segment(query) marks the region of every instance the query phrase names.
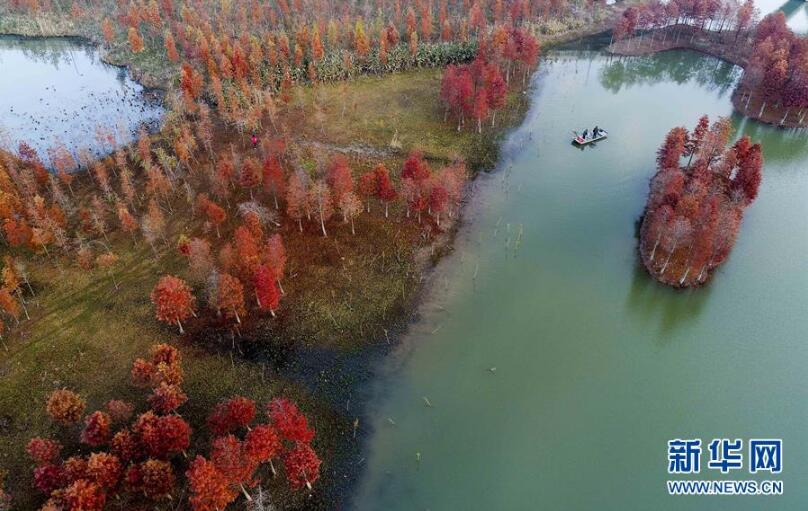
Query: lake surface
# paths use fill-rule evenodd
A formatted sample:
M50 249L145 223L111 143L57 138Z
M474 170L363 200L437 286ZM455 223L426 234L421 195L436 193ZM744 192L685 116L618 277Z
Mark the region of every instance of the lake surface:
M808 31L808 4L803 0L756 0L755 3L762 15L777 10L783 11L786 15L789 27L796 32L804 34Z
M534 78L532 107L522 126L508 138L499 171L479 178L453 253L439 263L420 315L379 380L369 410L373 420L362 481L353 508L360 510L798 510L808 503L808 443L804 442L808 418L808 270L808 146L805 132L781 131L733 117L738 132L763 142L766 161L759 198L747 211L734 252L705 289L678 292L657 284L638 266L635 224L642 212L657 149L670 127L694 125L701 114L731 115L730 95L740 70L699 53L679 52L622 60L595 52L557 51L550 54ZM666 493L668 439L701 438L705 443L718 438L783 438L783 497L672 497ZM597 125L609 131L609 140L583 151L570 146L570 130ZM706 444L701 479L755 479L746 470L725 475L706 469Z
M97 155L110 152L116 144L127 143L143 123L154 130L164 111L155 95L144 93L144 89L130 78L126 69L105 64L100 61L97 47L72 39L59 38L33 39L0 36L0 146L16 149L20 141L25 141L38 150L43 160L48 161L46 150L61 142L75 154L80 148L87 147ZM115 135L115 144L98 142L97 131L99 126Z

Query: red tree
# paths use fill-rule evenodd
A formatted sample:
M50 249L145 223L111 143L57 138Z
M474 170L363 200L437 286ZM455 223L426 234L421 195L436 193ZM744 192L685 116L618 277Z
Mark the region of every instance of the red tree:
M216 302L219 310L226 318L235 319L237 323L241 323L241 317L246 316L243 285L239 279L223 272L219 277L217 298Z
M398 195L393 185L388 171L383 163L379 163L374 169L374 172L376 180L377 196L385 205L385 218L387 218L389 214L389 203L395 200Z
M359 187L359 192L361 196L367 200L367 205L366 209L369 214L370 210L370 199L378 195L378 180L374 171L364 173L360 176Z
M302 413L294 402L284 398L275 398L267 406L269 415L273 424L281 434L283 438L290 441L309 442L314 438L314 430L309 428L306 417Z
M119 459L114 455L103 452L97 452L91 454L88 459L87 466L87 473L89 479L105 489L111 489L115 487L121 479L123 468Z
M272 195L274 201L275 209L279 209L278 197L284 195L286 186L282 168L279 161L274 154L271 153L266 159L263 166L263 181L265 190Z
M253 463L262 463L267 462L274 457L280 452L282 446L275 428L270 425L263 424L255 427L247 433L244 444L245 454L251 459Z
M182 322L194 314L194 306L195 300L188 285L182 279L169 275L164 275L155 286L151 294L151 300L155 307L155 315L158 320L171 324L177 323L180 333L184 333Z
M338 203L344 194L353 190L354 183L351 170L348 164L348 160L344 156L338 155L332 159L327 171L326 180L331 189L334 202Z
M44 465L56 462L60 455L63 446L57 441L39 437L33 437L27 445L26 451L38 466Z
M218 404L208 418L207 424L214 435L219 436L227 434L242 428L246 428L254 419L256 414L256 407L255 402L245 397L237 396Z
M272 268L266 265L259 265L254 276L254 284L257 303L260 309L265 310L269 310L273 317L275 316L275 311L278 307L280 299L280 293L278 288L276 275Z
M288 480L292 489L298 489L305 485L311 490L312 485L319 477L319 469L321 461L315 452L307 443L301 442L296 442L294 447L285 453L283 457L285 467Z
M53 420L64 425L69 425L78 422L82 415L86 407L85 401L75 393L66 389L61 389L51 393L47 402L47 411Z
M81 434L81 441L91 446L96 447L107 443L111 437L111 420L108 414L100 411L96 411L86 417L85 422L85 427Z
M224 474L219 471L213 463L201 456L197 456L191 464L186 473L191 491L191 496L189 500L194 511L221 511L237 498L238 492L232 488Z

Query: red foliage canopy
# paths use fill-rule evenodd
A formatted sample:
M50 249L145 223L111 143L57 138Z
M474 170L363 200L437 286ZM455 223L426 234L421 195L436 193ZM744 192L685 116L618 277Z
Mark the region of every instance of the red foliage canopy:
M236 396L228 400L217 404L208 418L207 424L214 435L219 436L224 435L239 429L247 427L254 419L256 414L256 407L255 402L247 398L240 396Z
M273 424L281 434L283 438L290 441L309 442L314 438L314 430L309 428L306 418L295 403L285 398L275 398L267 406L269 415Z
M182 279L169 275L164 275L156 284L151 294L151 299L155 307L155 315L157 319L172 324L178 324L182 333L182 323L193 314L195 300L190 288Z

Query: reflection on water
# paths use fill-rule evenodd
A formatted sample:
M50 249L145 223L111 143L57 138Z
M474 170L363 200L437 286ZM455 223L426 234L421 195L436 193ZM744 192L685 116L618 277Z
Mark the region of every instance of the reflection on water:
M34 147L47 163L47 148L64 143L75 155L80 148L86 147L96 154L107 153L114 148L99 134L99 128L114 136L115 144L127 143L143 123L152 130L157 127L163 112L159 99L155 94L149 94L129 77L125 69L104 64L100 61L97 48L75 39L58 38L32 39L0 36L0 146L15 149L22 140Z
M649 277L645 269L638 262L635 266L630 287L626 299L626 312L631 314L633 320L645 325L648 331L657 333L652 339L661 347L671 340L675 339L674 333L679 326L693 323L699 316L708 302L711 290L709 286L702 289L678 290L660 287L658 283Z
M611 57L608 64L601 68L600 79L603 88L615 94L632 87L653 85L660 83L673 83L680 85L690 82L697 84L702 89L714 92L718 98L729 98L742 72L741 68L718 59L702 57L694 51L670 51L651 56L635 57ZM808 144L806 144L807 129L796 129L784 130L768 125L752 121L733 111L732 118L737 137L748 135L756 142L762 143L766 160L788 161L808 155ZM799 4L806 5L800 0Z
M694 59L688 52L677 51L660 53L649 57L614 57L609 64L602 69L601 82L605 89L618 94L622 89L640 85L650 85L662 82L672 82L678 84L693 81L705 89L714 91L722 96L733 90L742 70L735 65L716 59Z
M33 63L49 64L57 68L63 64L72 66L75 57L95 63L99 63L96 47L77 38L57 38L37 39L0 36L0 46L4 52L9 51L18 52L27 60Z

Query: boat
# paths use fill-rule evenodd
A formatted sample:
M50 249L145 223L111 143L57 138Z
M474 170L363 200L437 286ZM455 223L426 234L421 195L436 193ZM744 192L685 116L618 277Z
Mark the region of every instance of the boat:
M606 130L599 129L597 137L588 136L587 138L583 138L577 131L573 131L574 137L572 142L580 146L586 145L607 138L608 134Z

